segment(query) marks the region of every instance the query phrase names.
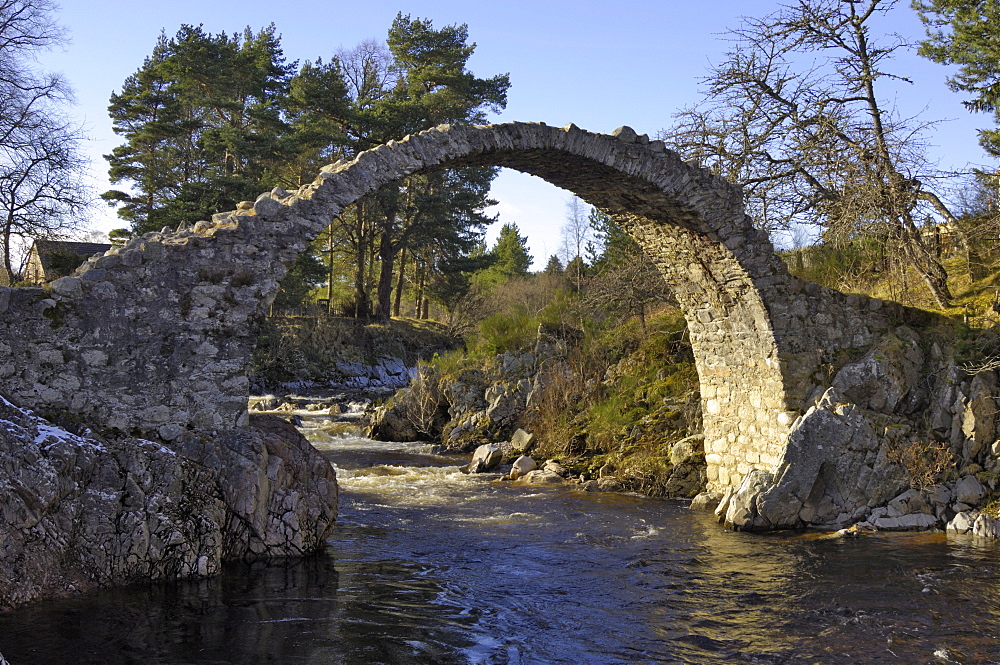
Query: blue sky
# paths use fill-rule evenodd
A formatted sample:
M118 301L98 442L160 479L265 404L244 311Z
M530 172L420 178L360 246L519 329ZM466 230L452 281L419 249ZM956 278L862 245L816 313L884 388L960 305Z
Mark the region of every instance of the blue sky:
M465 22L477 47L469 68L482 77L508 72L512 82L507 109L491 121L539 121L558 126L571 122L591 131L608 132L624 124L651 135L670 125L673 113L699 99L699 78L726 53L725 30L739 25L739 16L768 14L779 3L763 0L695 2L621 0L614 2L544 0L491 2L426 1L400 2L327 0L323 2L176 0L146 10L133 0L62 0L58 19L69 33L70 45L63 51L47 54L42 61L45 68L63 73L75 89L78 103L74 111L89 129L88 153L92 156L97 192L109 189L103 156L119 143L106 112L108 99L151 51L161 30L172 36L182 23L201 24L211 33L258 29L275 22L288 60L328 58L341 46L349 48L368 37L382 39L398 11L433 20L436 26ZM961 105L961 98L945 87L946 68L911 55L900 60L898 70L915 81L893 92L903 115L920 114L924 120L948 120L931 135L932 157L945 169L959 170L988 162L976 143L975 128L989 125L989 118L970 116ZM558 250L569 194L533 177L504 170L493 187L501 222L515 222L527 235L537 265ZM885 29L915 40L924 36L918 19L903 1L884 22ZM104 231L124 225L101 204L94 213L94 227Z

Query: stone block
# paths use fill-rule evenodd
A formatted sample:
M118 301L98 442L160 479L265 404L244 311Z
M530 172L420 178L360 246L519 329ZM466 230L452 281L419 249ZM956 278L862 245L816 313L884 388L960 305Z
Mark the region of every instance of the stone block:
M513 462L509 477L514 480L526 475L537 468L537 466L533 459L527 456L522 455Z
M978 511L965 511L957 514L948 523L946 527L946 531L962 534L969 533L973 529L975 522L979 515Z
M874 520L873 524L877 529L887 531L902 531L925 530L934 528L938 525L938 521L936 517L928 514L919 513L917 514L909 514L896 517L882 517Z
M72 277L62 277L51 282L49 286L53 294L64 298L75 299L82 297L83 293L82 284L80 278Z

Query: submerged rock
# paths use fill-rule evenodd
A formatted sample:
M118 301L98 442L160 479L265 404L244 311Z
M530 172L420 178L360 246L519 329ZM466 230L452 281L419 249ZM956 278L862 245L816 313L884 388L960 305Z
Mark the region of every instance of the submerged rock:
M723 495L717 492L713 492L703 491L693 498L689 507L694 510L715 511L719 504Z
M0 611L39 599L81 592L93 588L153 580L216 574L224 561L304 554L322 548L336 519L337 487L334 468L293 427L277 418L252 416L250 429L224 433L212 438L185 433L166 445L140 439L100 437L88 431L76 436L0 398L0 524Z

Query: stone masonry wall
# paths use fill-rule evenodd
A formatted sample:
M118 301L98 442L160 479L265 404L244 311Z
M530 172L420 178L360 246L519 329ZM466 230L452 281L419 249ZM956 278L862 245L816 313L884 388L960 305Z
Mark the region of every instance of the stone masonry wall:
M256 323L272 300L288 265L337 214L364 194L398 178L430 169L462 165L505 165L543 178L617 217L657 263L682 304L690 325L701 383L711 490L737 485L750 469L772 470L784 449L790 426L818 386L817 369L840 350L866 347L889 324L883 306L800 282L789 275L764 233L755 230L743 210L740 191L706 170L687 164L663 145L624 127L609 135L594 134L570 125L559 129L541 124L514 123L488 126L442 126L366 152L351 161L324 167L316 180L294 192L277 189L190 228L147 234L88 262L74 274L38 289L0 289L0 392L16 404L65 420L75 420L170 441L187 431L218 432L247 427L247 366L255 339Z

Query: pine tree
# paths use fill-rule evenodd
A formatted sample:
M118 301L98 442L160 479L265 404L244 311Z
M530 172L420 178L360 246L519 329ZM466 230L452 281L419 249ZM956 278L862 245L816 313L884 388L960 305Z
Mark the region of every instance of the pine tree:
M129 221L134 232L140 233L185 221L197 221L252 197L274 184L274 173L288 156L284 137L287 132L282 111L294 65L286 65L274 25L254 34L249 28L240 35L208 34L202 28L184 25L171 40L162 35L141 69L127 79L121 92L112 95L110 109L115 131L127 141L107 156L112 183L128 182L132 191L112 190L102 196L110 203L121 203L120 216Z
M495 244L488 254L490 265L476 276L476 282L481 286L489 288L527 275L533 258L528 252L527 237L520 235L519 229L515 223L507 223L502 228Z
M152 53L137 72L127 78L120 93L112 94L109 109L115 133L126 138L126 143L116 147L106 158L110 163L109 176L112 183L131 182L133 191L111 190L101 195L110 205L119 204L118 214L136 231L154 230L164 225L178 223L169 206L183 184L183 175L194 170L184 162L184 155L191 152L183 148L191 142L184 139L191 134L192 126L184 121L184 113L176 92L161 71L162 62L169 54L169 42L162 34Z
M562 276L564 273L564 268L558 256L553 254L549 258L543 273L550 276Z
M972 97L964 103L970 111L993 113L996 124L1000 123L1000 4L992 0L985 2L978 0L914 0L913 5L926 27L928 38L920 44L918 54L942 64L959 66L958 72L947 80L952 90L970 93ZM980 144L991 156L1000 157L1000 129L980 129Z
M387 42L393 58L393 68L396 78L393 90L373 106L379 122L369 136L380 143L447 122L482 122L488 110L499 110L505 107L509 78L506 74L487 79L480 79L466 69L467 61L474 51L476 44L468 44L467 26L449 26L434 30L431 20L415 19L399 13L390 29ZM435 183L435 175L407 178L402 187L390 184L375 195L381 210L378 252L380 271L378 282L376 317L388 320L391 311L392 283L397 255L405 247L416 226L443 221L435 211L456 203L455 189L468 189L463 212L452 216L453 221L466 224L466 228L482 227L488 221L479 213L471 213L488 205L488 183L496 173L496 169L461 169L444 187Z

